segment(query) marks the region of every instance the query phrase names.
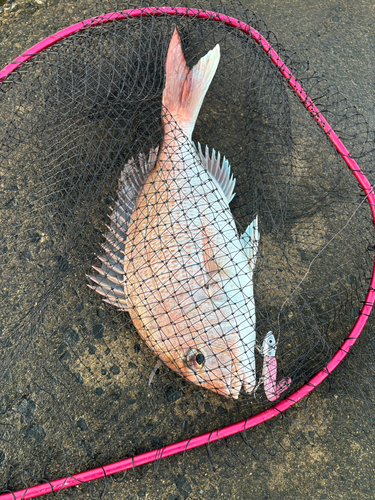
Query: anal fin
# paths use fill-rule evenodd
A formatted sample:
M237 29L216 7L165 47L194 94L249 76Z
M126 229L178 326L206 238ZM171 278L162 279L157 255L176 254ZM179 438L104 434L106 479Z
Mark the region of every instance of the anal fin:
M210 174L214 181L220 188L223 192L229 204L235 196L234 189L236 181L231 172L231 167L224 155L222 162L220 152L216 153L213 148L211 156L210 158L209 149L206 145L205 153L203 153L199 141L198 143L197 152L204 167Z

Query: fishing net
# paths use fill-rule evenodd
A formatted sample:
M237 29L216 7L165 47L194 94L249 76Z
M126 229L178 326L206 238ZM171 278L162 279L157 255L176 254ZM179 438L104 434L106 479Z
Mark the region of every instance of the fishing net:
M42 482L51 493L50 482L96 466L106 476L103 465L156 449L157 468L173 476L177 467L167 460L160 463L165 445L186 440L180 451L188 451L192 437L208 433L208 452L195 452L192 467L202 467L202 460L217 468L227 466L231 457L256 458L323 440L369 433L373 425L374 374L371 308L374 239L371 196L373 139L362 116L341 96L311 72L305 61L292 60L262 22L237 4L193 6L200 11L168 9L122 14L133 5L115 5L108 16L92 19L46 43L44 48L19 58L14 72L5 71L0 88L1 122L0 140L1 170L1 329L0 468L2 490L17 490ZM189 69L219 43L221 59L203 102L191 142L162 101L168 49L176 26ZM243 420L241 437L209 444L224 435L213 431ZM245 32L245 24L261 33L277 53L253 32ZM105 498L112 488L105 477L105 487L96 484ZM236 26L228 15L245 23ZM307 396L285 413L302 395ZM189 462L189 452L179 458ZM130 458L132 467L142 463ZM159 358L164 363L154 370Z

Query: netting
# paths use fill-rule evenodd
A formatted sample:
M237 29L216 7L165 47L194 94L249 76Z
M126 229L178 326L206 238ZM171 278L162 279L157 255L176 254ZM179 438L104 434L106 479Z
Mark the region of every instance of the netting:
M296 391L327 366L358 320L364 324L364 314L360 315L372 277L374 238L369 190L364 192L342 158L267 52L252 36L209 15L148 15L140 16L109 16L110 22L92 21L24 62L0 84L1 127L1 345L0 458L3 489L12 491L161 447L257 415L281 400L292 401ZM351 353L310 397L266 426L258 426L227 446L230 455L259 457L333 435L337 438L372 430L374 406L373 321L370 317ZM335 91L310 72L304 61L293 61L263 24L240 5L197 6L235 17L261 32L296 76L371 182L374 138L362 117Z

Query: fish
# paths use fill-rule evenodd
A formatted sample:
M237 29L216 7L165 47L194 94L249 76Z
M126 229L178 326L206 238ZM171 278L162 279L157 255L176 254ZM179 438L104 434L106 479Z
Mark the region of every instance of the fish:
M105 236L104 254L98 256L102 267L92 266L97 274L88 276L91 288L101 295L105 301L130 314L133 323L142 339L167 367L194 384L229 398L238 399L240 392L252 393L256 386L255 348L256 344L256 315L253 278L260 240L257 216L240 236L229 205L234 196L235 180L228 160L219 153L192 141L192 134L204 99L216 72L220 59L219 43L211 50L190 70L186 63L179 34L176 28L169 45L165 66L165 85L162 97L162 113L163 139L158 147L127 162L119 180L118 195Z

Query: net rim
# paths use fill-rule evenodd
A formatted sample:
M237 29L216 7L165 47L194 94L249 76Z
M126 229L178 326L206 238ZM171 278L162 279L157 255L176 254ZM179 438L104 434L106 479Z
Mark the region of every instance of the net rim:
M328 377L331 372L341 363L357 340L366 324L375 302L375 261L369 287L363 306L351 331L327 365L299 389L272 407L249 418L219 429L145 453L90 470L14 492L0 493L0 500L30 499L101 478L193 449L247 430L261 424L285 411L309 394ZM76 23L42 40L20 55L0 71L0 84L5 82L6 78L26 62L49 47L81 30L118 20L150 16L182 16L217 21L238 29L255 40L278 69L291 88L334 146L357 180L365 195L370 206L373 220L375 226L375 194L371 184L338 136L315 104L294 76L292 72L267 40L254 28L235 18L216 12L206 10L182 7L147 7L108 13Z

